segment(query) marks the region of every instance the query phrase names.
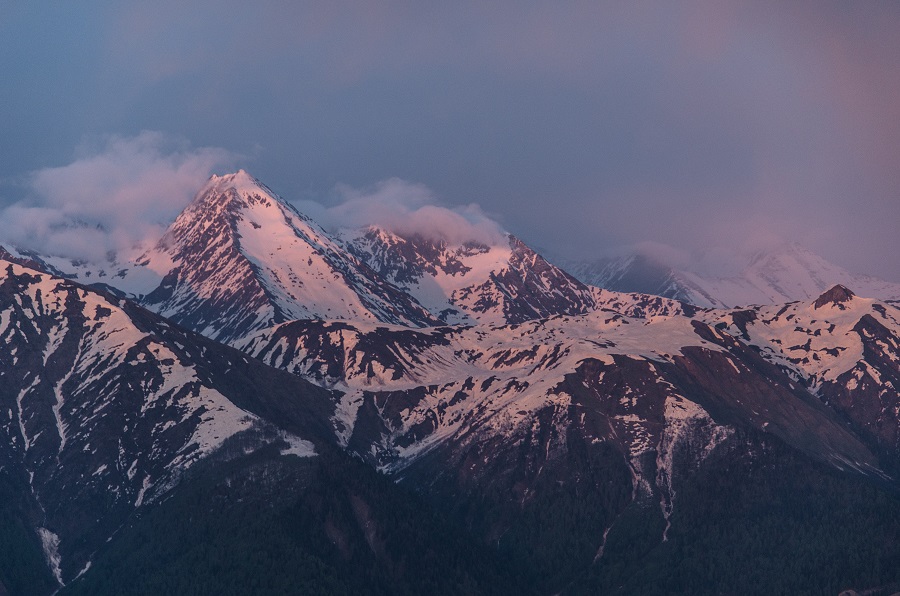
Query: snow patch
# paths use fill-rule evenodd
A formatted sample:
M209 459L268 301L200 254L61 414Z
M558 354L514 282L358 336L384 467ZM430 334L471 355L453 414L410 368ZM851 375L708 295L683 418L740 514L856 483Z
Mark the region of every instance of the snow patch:
M280 438L287 443L287 447L282 448L281 455L294 455L300 457L312 457L317 455L313 443L288 433L281 433Z
M670 519L674 506L676 495L674 487L675 463L675 451L683 444L693 442L692 448L700 447L699 451L695 452L696 464L701 463L717 445L731 435L732 429L715 424L707 412L699 405L679 395L666 396L664 414L666 422L657 449L656 465L657 469L656 485L660 492L660 505L666 524L663 534L663 541L668 541L668 532L671 526ZM702 441L698 446L697 440Z
M46 561L57 582L60 586L64 586L60 569L61 559L60 555L58 551L60 541L58 535L48 529L40 526L37 530L42 543L42 547Z
M143 504L145 495L147 490L152 487L152 483L149 476L145 476L142 482L142 486L137 495L134 505L135 508L139 507Z

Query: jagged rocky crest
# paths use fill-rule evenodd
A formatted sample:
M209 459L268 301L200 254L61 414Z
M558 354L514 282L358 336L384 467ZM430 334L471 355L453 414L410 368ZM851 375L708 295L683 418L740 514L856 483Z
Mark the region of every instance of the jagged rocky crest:
M449 324L493 324L516 323L557 314L583 314L595 308L595 301L590 288L547 261L514 236L506 234L494 245L472 242L455 245L417 235L407 237L376 227L371 227L363 230L343 232L347 248L381 275L412 295L435 316Z
M814 303L814 308L817 309L827 305L839 305L846 302L848 302L856 295L851 291L842 285L838 284L833 287L819 296Z
M212 178L190 206L178 217L157 245L137 264L149 267L167 261L172 264L161 285L142 299L143 304L179 323L220 341L230 341L253 331L289 320L304 318L366 320L423 327L436 322L425 310L406 294L384 281L342 248L320 227L245 172Z

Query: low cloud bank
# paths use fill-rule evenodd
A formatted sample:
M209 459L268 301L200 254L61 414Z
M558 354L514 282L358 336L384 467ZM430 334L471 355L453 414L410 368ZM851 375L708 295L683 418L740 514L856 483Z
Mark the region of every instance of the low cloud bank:
M74 161L66 166L44 168L31 173L24 179L26 198L0 211L0 242L48 254L93 261L101 261L109 251L122 252L158 238L168 224L190 201L216 168L232 167L238 156L221 148L191 148L187 142L156 132L143 132L133 137L108 136L93 148L82 147Z

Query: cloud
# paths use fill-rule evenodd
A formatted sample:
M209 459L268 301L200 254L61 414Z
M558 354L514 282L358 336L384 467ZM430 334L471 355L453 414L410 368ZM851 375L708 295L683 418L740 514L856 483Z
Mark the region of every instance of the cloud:
M692 261L691 255L686 251L663 243L652 241L644 241L635 244L631 249L636 253L647 257L653 260L675 267L687 267Z
M158 132L145 131L133 137L108 136L92 146L82 145L74 162L64 166L43 168L25 177L26 199L4 209L0 215L0 242L45 253L94 261L102 260L109 251L123 251L159 237L165 227L187 204L216 168L230 166L238 157L225 150L211 147L193 148L186 142Z
M451 207L442 206L432 191L422 184L413 183L397 178L391 178L366 188L359 189L341 183L335 188L339 203L329 207L309 201L298 203L300 209L328 228L357 228L370 225L376 225L405 236L417 234L435 240L456 244L472 241L493 245L504 243L505 234L498 223L486 215L477 204Z
M212 147L193 148L185 141L158 132L146 131L132 137L110 136L80 147L75 160L64 166L43 168L26 175L21 183L27 197L0 210L0 244L34 250L42 254L100 262L112 251L126 259L161 237L165 229L192 199L214 171L232 168L241 157L226 150ZM332 206L304 200L297 205L315 220L332 229L377 225L403 235L419 235L456 244L471 241L494 244L503 242L504 234L498 223L489 217L475 204L451 207L443 206L433 192L423 185L392 178L363 189L340 183L334 188Z

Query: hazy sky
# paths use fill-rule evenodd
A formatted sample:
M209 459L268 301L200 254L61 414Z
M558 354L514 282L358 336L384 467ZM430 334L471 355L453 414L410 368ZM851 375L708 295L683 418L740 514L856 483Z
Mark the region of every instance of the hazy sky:
M501 2L90 2L42 3L0 0L0 198L5 206L0 233L26 233L56 243L66 216L130 239L154 233L154 226L180 209L208 174L243 167L289 200L321 202L331 214L365 212L365 200L396 191L411 201L420 220L429 216L423 205L436 201L477 226L485 214L530 243L568 257L598 255L620 246L654 242L688 253L732 247L746 249L794 239L845 267L900 281L900 7L898 2Z

